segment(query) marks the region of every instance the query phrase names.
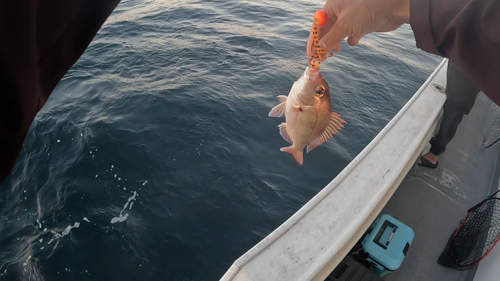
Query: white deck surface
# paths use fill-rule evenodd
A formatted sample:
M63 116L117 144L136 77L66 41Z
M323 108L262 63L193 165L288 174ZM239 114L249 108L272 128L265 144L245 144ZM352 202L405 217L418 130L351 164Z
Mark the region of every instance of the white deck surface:
M415 238L400 269L383 278L391 281L469 281L474 277L475 269L462 272L440 266L437 261L450 236L467 213L467 210L485 198L498 188L498 148L483 149L480 145L484 125L491 102L482 92L477 98L476 102L469 115L465 116L454 137L449 144L445 153L440 156L438 169L430 169L414 165L382 212L392 214L415 230ZM498 256L500 247L497 246L496 250L481 263L477 274L491 274L487 272L482 272L481 268L491 262L496 262L496 268L490 268L496 272L495 278L473 279L477 281L488 281L499 280L500 259L494 260L494 254Z

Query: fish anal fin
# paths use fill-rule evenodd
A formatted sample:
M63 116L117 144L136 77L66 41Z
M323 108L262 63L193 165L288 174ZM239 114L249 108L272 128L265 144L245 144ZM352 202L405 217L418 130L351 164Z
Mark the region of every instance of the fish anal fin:
M321 135L321 136L316 139L307 145L307 153L308 153L317 147L325 142L344 127L343 125L347 122L341 118L339 114L332 112L331 117L329 123Z
M280 133L280 134L288 143L292 144L292 141L287 132L286 127L286 123L280 123L282 124L278 125Z
M329 135L325 130L322 135L307 145L307 153L308 153L320 145L327 141L330 137L327 135Z

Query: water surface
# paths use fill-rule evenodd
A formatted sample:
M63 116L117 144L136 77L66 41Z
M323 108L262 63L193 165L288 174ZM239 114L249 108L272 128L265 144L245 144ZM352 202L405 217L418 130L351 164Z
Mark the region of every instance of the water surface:
M218 280L236 259L287 219L335 177L373 138L411 97L441 60L416 49L409 25L390 33L368 35L356 49L345 45L341 53L322 64L322 73L330 85L333 109L347 121L347 127L332 139L305 156L304 166L298 166L291 155L278 151L287 144L279 135L277 125L284 120L267 117L269 110L278 103L276 95L287 94L292 84L303 72L308 60L305 48L314 11L322 7L323 1L300 0L288 1L240 1L151 1L130 0L122 2L107 21L85 53L63 79L31 127L22 153L10 178L0 188L0 280Z

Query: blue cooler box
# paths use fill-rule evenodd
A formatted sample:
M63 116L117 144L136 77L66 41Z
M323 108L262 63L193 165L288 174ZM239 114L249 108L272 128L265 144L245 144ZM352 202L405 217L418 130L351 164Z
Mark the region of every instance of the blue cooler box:
M376 273L381 277L398 269L403 261L408 250L414 238L414 231L409 227L390 215L384 214L377 219L374 223L371 231L364 239L362 243L362 249L367 255L366 260L370 262L374 265Z

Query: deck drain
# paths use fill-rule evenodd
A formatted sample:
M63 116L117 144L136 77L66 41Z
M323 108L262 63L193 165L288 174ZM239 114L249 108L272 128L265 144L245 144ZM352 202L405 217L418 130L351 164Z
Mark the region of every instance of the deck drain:
M432 83L431 86L435 91L443 93L445 92L445 87L441 86L441 85L434 83Z

